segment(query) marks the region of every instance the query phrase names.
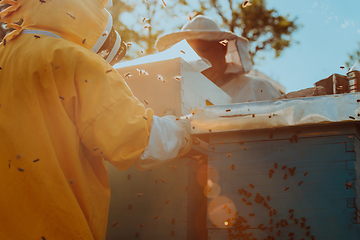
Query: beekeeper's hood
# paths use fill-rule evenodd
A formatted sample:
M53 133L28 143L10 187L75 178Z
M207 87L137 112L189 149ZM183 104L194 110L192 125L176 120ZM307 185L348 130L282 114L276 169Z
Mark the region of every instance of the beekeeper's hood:
M16 38L19 34L37 31L38 32L45 31L56 37L57 36L80 45L102 56L109 63L114 64L122 59L126 52L126 48L119 35L112 27L112 18L109 12L104 8L112 5L112 0L18 0L1 0L0 4L10 4L10 6L0 13L0 21L7 23L7 28L14 28L15 30L6 36L3 42L8 42Z
M179 32L172 33L164 35L158 38L155 44L158 51L163 51L169 48L184 39L189 40L200 39L198 40L215 41L220 42L224 41L223 44L227 43L227 47L226 62L228 63L228 67L225 73L238 73L249 72L252 67L252 63L250 59L248 45L248 41L246 38L240 37L233 33L228 31L222 31L218 24L213 20L205 16L199 15L191 20L191 21L185 24Z

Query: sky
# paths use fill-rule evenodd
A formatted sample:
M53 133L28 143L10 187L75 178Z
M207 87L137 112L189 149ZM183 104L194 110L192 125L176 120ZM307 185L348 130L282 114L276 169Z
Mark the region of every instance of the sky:
M360 39L360 0L267 0L267 7L276 9L280 15L285 15L289 14L291 18L298 17L298 23L304 25L292 35L294 41L299 41L299 44L294 44L283 51L282 55L278 58L274 59L272 53L265 54L266 58L258 63L254 68L262 72L278 82L285 87L287 92L296 91L307 88L313 87L314 83L329 76L334 73L346 75L347 69L341 69L349 59L348 54L360 49L359 45Z

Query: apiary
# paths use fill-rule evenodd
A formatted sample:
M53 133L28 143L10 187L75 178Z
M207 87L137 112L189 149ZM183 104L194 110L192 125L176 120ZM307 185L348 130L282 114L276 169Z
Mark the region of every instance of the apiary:
M208 181L204 189L207 195L207 240L236 239L360 239L359 184L357 180L359 173L359 161L360 144L359 139L360 93L316 97L268 102L258 102L217 106L211 106L195 109L192 121L193 133L209 141Z
M206 239L206 198L203 194L197 179L197 173L202 166L203 172L203 178L206 179L206 171L207 149L207 145L197 143L186 159L182 158L165 164L153 170L141 172L134 167L122 172L110 164L107 164L109 174L111 193L111 199L108 222L107 240L120 239ZM135 96L147 107L153 109L156 115L161 116L167 109L172 109L178 117L190 114L192 108L201 107L211 104L226 104L231 102L231 98L203 75L195 68L181 57L168 58L155 61L153 57L150 62L143 63L128 63L117 70L124 78ZM179 54L188 55L189 50L179 50Z

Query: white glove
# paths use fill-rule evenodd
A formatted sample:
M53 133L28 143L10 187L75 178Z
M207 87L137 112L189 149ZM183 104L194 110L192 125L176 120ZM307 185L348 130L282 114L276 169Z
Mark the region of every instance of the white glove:
M192 140L190 136L190 120L177 120L176 116L172 115L168 115L161 117L153 116L152 128L150 134L149 143L140 157L134 164L139 170L148 170L153 169L166 162L175 158L183 155L188 152L191 148Z

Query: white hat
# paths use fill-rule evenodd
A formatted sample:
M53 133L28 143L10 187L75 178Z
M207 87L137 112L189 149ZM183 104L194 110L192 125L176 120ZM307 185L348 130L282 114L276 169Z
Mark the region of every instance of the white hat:
M227 72L247 72L251 71L252 63L249 56L248 45L248 41L246 38L240 37L233 33L228 31L222 31L218 24L213 20L205 16L199 15L194 18L189 22L185 24L179 32L170 33L162 36L157 39L155 46L158 51L163 51L171 47L177 43L183 40L192 40L197 39L209 41L220 41L225 40L229 41L228 48L228 52L226 57L228 64L228 68Z
M163 51L184 39L189 40L198 39L210 41L216 41L227 40L240 39L247 43L247 39L240 37L233 33L228 31L222 31L217 23L213 20L205 16L199 15L194 18L189 22L185 24L179 32L172 33L164 35L158 38L155 44L156 48L160 51Z

